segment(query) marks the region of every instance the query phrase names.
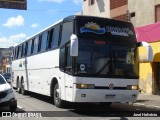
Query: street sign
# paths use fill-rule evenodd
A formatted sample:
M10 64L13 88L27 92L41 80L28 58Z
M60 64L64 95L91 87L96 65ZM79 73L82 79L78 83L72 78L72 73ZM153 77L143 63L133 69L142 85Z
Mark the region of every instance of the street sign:
M27 9L27 0L0 0L0 8L14 9L18 9L25 10Z

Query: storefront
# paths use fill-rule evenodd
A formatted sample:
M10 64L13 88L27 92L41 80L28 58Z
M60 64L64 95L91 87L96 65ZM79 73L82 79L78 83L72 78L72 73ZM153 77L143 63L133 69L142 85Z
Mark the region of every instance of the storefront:
M140 82L139 80L140 89L141 93L148 94L153 94L160 95L160 23L157 23L153 24L141 27L135 28L137 37L137 42L141 42L142 44L143 45L139 47L139 52L138 50L139 56L139 68Z

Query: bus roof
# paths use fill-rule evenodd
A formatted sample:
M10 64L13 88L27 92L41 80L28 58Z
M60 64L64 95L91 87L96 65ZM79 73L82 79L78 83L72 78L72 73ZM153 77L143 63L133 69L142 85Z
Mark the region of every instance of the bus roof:
M62 20L65 21L71 21L75 19L101 19L106 20L117 21L125 23L127 23L132 24L130 22L119 20L107 18L95 16L79 15L72 15L67 17L66 17Z
M14 46L15 47L25 42L28 41L33 38L37 35L38 35L47 30L51 28L51 27L64 21L73 21L75 19L99 19L108 20L117 21L130 24L132 23L118 20L112 19L101 17L94 16L80 15L70 15L72 16L68 16L63 19L60 20L45 28L39 32L35 34L30 37L29 37L25 40L18 44L18 45Z

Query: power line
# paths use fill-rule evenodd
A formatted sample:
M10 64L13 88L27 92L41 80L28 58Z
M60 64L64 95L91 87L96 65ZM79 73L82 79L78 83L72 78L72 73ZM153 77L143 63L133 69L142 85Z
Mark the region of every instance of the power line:
M17 10L19 11L30 12L79 12L83 10L74 10L76 11L68 10L44 10L36 9L38 10L34 9L36 10L29 9L25 10L17 9L11 9L14 10L18 11ZM4 9L7 10L12 10L10 9Z
M65 10L28 10L26 11L33 12L77 12L79 11L75 11Z

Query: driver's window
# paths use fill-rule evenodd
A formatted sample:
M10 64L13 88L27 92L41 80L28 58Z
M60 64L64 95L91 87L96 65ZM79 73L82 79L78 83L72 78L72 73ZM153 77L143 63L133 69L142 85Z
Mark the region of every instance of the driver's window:
M70 46L67 46L66 49L66 71L68 72L72 72L72 57L70 55Z
M61 64L59 65L61 70L67 72L72 72L72 57L70 55L70 47L68 44L67 46L61 47L60 52L60 59L59 57L60 61L59 63Z
M64 71L65 65L65 47L64 47L60 49L60 53L59 62L59 66L60 70Z

